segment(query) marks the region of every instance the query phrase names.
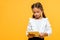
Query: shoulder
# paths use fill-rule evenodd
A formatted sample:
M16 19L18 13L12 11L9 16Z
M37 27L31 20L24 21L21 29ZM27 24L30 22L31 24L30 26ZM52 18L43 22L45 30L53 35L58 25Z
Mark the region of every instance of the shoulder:
M29 18L29 21L33 19L34 18Z
M48 20L48 18L43 18L44 20Z
M43 18L47 20L49 18Z
M29 18L29 22L32 22L34 19L33 18Z
M43 17L44 21L48 22L50 20L48 18L44 18Z

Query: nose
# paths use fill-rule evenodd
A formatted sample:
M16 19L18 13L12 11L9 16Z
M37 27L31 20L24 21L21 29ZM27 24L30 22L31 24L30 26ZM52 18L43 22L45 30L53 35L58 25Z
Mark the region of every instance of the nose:
M35 13L35 15L38 15L38 13Z

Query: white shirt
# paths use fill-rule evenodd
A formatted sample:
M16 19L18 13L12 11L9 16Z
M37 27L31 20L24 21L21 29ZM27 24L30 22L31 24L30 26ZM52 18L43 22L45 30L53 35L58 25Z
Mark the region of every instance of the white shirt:
M36 31L40 33L48 33L49 36L52 32L51 26L48 20L48 18L44 18L40 19L29 18L29 20L27 28L26 35L28 35L28 32L36 32Z

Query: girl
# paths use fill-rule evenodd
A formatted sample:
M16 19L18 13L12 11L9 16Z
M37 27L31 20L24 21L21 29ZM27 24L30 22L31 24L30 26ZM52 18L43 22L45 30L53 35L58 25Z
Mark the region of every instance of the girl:
M29 37L30 35L31 38L28 38L28 40L44 40L45 35L46 36L49 36L52 32L50 22L49 24L48 18L45 17L47 16L45 16L43 8L41 3L40 2L36 2L38 3L34 3L31 7L33 12L33 14L32 18L29 18L29 22L27 28L26 35ZM39 37L35 37L32 35L34 34L31 34L27 33L31 31L32 32L36 31L39 32ZM32 37L32 36L33 36L33 37Z

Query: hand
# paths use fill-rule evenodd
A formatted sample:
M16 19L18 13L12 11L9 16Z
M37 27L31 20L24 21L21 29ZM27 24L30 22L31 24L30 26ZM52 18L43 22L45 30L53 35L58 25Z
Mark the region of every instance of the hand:
M48 36L48 33L44 33L44 36Z
M28 34L28 38L32 38L36 35L33 34Z
M47 36L49 35L47 33L42 33L38 36L40 36L40 38L45 38L43 37Z
M44 38L44 34L42 32L39 36L40 38Z

